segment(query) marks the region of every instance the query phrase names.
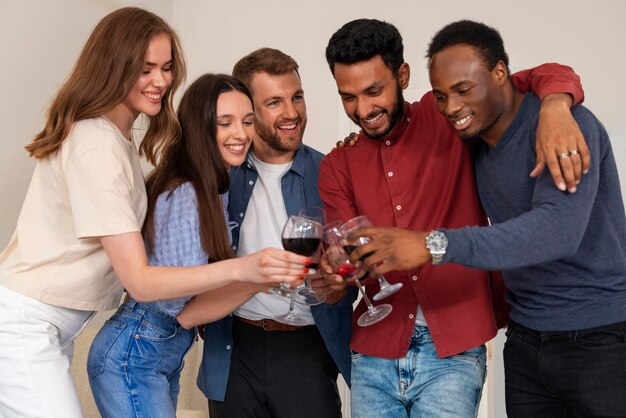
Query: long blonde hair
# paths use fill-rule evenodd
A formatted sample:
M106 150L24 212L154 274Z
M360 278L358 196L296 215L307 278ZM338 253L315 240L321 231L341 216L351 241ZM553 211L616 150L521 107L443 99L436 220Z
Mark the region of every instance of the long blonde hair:
M151 163L155 164L163 148L180 134L180 128L173 107L173 96L186 77L186 68L178 36L166 22L155 14L139 8L127 7L115 11L104 17L96 26L85 45L70 75L53 100L48 112L45 126L25 148L33 158L42 159L57 151L69 134L73 124L78 121L103 115L122 102L127 96L143 69L145 56L149 43L154 36L166 34L170 37L172 48L172 83L162 100L162 109L156 116L150 117L150 125L139 148Z

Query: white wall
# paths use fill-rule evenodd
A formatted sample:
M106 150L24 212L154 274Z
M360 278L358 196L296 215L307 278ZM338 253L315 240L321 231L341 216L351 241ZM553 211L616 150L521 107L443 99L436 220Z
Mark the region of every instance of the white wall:
M92 27L105 13L128 4L142 5L160 14L174 25L181 36L189 64L189 81L208 71L229 72L240 57L260 46L277 47L292 55L300 64L309 113L309 121L305 142L323 151L329 151L341 132L350 128L346 118L337 117L342 114L334 83L323 56L329 36L345 22L358 17L374 17L390 21L399 28L405 39L405 58L412 66L410 99L428 89L424 55L427 44L434 32L448 22L462 18L481 20L499 28L505 40L513 69L522 69L548 60L571 64L581 76L587 93L586 103L606 125L612 138L623 183L626 176L626 137L618 127L624 115L621 98L626 88L626 3L621 0L560 0L493 3L489 0L433 2L410 0L358 0L303 2L280 0L242 0L236 1L178 0L137 1L105 0L0 0L0 73L4 100L0 102L1 150L0 157L0 210L0 247L10 238L35 162L28 158L23 147L41 127L49 100L67 75Z
M110 0L0 0L0 76L3 99L0 103L1 151L0 158L0 248L9 242L34 165L22 148L41 129L47 104L70 70L88 34L100 18L113 9L132 4L142 5L159 14L174 25L180 34L188 58L190 82L203 72L229 72L240 57L261 46L276 47L291 55L299 62L309 111L309 121L305 142L323 151L329 150L342 132L349 127L340 107L335 85L324 59L324 50L330 35L344 23L354 18L371 17L387 20L399 28L405 40L405 59L412 65L411 98L427 90L428 84L424 55L429 39L437 29L454 20L465 18L479 20L499 28L510 56L512 69L520 69L548 61L568 63L581 75L586 92L586 103L604 123L611 136L626 197L626 133L618 127L624 118L623 97L626 87L626 3L622 0L528 0L523 2L476 0L472 2L453 0L442 2L410 0L321 0L315 1L255 0L223 1L195 0L120 1ZM494 416L504 416L503 410L496 410Z

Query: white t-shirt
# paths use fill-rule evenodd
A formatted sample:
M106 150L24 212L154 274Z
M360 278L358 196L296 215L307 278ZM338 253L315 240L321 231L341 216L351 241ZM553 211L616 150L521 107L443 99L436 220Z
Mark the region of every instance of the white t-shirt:
M258 171L258 178L253 190L240 231L239 246L237 252L238 257L247 255L268 247L282 248L281 234L288 217L284 203L281 187L281 180L284 174L291 168L292 162L284 164L269 164L259 161L252 152L250 160ZM258 293L236 310L235 315L254 320L274 318L287 313L290 303L290 299L284 296L262 293ZM309 307L296 303L293 310L295 316L305 319L310 326L315 323Z
M141 230L147 207L146 190L137 150L134 144L126 139L114 124L103 116L77 122L59 150L48 157L38 161L12 238L0 257L0 285L48 304L82 310L107 310L117 307L123 289L100 242L99 237Z

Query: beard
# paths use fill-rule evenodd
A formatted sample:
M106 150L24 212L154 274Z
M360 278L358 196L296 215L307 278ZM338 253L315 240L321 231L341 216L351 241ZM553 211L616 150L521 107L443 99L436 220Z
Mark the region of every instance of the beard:
M371 134L366 131L360 124L358 116L351 117L351 118L355 124L362 128L362 132L369 138L374 139L379 139L384 137L389 134L398 123L401 118L403 114L405 100L403 96L403 91L399 84L397 86L396 99L392 107L391 112L389 119L390 122L388 127L383 131L379 133L375 134ZM372 116L374 115L369 115L368 118Z
M255 117L255 129L258 136L264 142L271 148L280 152L293 152L297 150L301 144L306 124L306 119L299 117L294 121L300 125L300 135L295 138L283 141L280 136L276 127L271 127L267 125Z

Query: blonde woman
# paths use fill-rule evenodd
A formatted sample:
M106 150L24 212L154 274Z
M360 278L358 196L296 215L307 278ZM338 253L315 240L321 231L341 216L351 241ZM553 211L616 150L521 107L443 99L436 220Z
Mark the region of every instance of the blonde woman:
M154 165L162 150L178 138L180 129L173 110L172 97L185 76L185 66L177 35L161 18L140 8L125 8L109 14L99 22L90 36L71 74L52 102L44 128L25 149L38 161L13 237L0 257L0 415L10 416L82 417L69 369L74 341L94 311L117 308L123 287L139 302L186 297L242 280L270 284L292 281L303 274L306 258L276 249L267 249L246 257L193 267L149 267L141 232L147 206L146 189L132 135L132 124L141 113L149 118L150 126L139 148Z

